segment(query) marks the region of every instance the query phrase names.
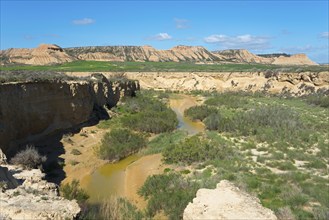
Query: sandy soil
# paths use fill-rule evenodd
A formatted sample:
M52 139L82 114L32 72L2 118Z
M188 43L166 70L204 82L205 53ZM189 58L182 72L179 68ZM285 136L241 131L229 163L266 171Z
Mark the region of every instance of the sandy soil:
M149 176L163 173L163 169L170 166L162 164L162 154L155 154L153 155L148 155L143 157L131 164L126 168L125 177L125 196L130 200L135 203L136 206L141 209L145 208L147 203L144 199L137 194L139 188L143 185L147 178Z
M107 162L98 158L95 153L94 148L98 146L106 130L100 129L95 126L85 127L78 133L70 137L64 137L61 142L62 142L64 147L65 153L59 156L65 160L65 164L64 171L67 177L61 182L64 183L70 182L74 179L81 181L84 177L91 174L94 170L103 165ZM79 155L75 155L70 152L74 149L76 149L82 153ZM75 165L71 163L75 161L79 163ZM83 187L83 182L81 182Z

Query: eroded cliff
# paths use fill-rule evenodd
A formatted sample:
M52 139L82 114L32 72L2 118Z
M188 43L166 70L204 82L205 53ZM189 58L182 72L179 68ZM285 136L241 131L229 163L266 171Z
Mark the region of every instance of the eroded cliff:
M52 81L8 83L0 84L0 148L7 154L14 150L16 146L35 140L41 137L79 125L93 119L96 120L106 116L105 106L110 107L114 106L119 100L121 96L128 95L132 95L140 88L137 82L131 81L111 82L101 75L93 75L90 78L76 81L66 81L58 80Z
M319 90L329 91L329 71L317 72L310 72L292 73L268 71L266 72L133 72L119 73L124 75L129 79L138 80L141 88L146 89L185 91L201 90L204 91L217 91L221 92L230 91L252 91L250 92L263 91L273 93L279 93L288 92L294 95L300 95L313 93ZM69 75L87 76L93 73L79 73L66 73ZM113 72L102 73L108 77L112 77L118 74L118 73Z

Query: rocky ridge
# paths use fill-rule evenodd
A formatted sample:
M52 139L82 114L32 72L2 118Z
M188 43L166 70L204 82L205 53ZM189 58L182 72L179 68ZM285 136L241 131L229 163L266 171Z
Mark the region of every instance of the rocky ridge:
M63 49L57 45L51 44L42 44L38 47L33 49L13 49L15 48L0 51L0 57L1 59L0 64L6 64L14 63L21 64L40 65L55 64L69 62L76 60L74 57L70 56L66 53L65 53Z
M0 51L0 65L11 64L21 64L46 65L59 63L70 62L77 60L106 61L118 61L122 62L126 61L143 62L149 61L152 62L180 62L209 63L256 63L267 64L290 65L319 65L312 61L304 54L298 54L290 56L267 56L267 57L255 55L244 49L234 50L228 50L211 52L200 46L177 46L167 50L157 50L150 46L96 46L82 47L62 48L57 45L47 44L41 44L38 48L32 49L10 49Z
M39 169L24 170L16 166L2 164L0 167L0 181L2 185L0 193L0 219L41 219L76 219L81 210L78 204L75 200L71 201L65 199L59 196L58 189L56 185L43 180L45 176Z
M260 203L259 199L248 194L240 190L227 180L222 180L219 184L218 182L216 189L200 189L197 191L196 198L193 199L193 202L188 204L184 211L183 218L184 220L201 219L263 219L273 220L277 219L274 213L269 209L263 207Z

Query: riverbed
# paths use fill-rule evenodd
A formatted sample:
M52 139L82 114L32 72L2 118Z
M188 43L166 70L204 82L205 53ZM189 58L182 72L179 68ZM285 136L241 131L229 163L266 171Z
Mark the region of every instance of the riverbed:
M161 174L168 165L164 165L162 162L162 154L146 155L135 154L124 159L117 163L111 164L106 164L98 168L91 174L84 177L81 182L81 186L87 191L90 196L89 201L93 203L99 202L109 197L113 196L124 197L130 200L139 208L145 208L146 202L137 193L138 189L143 185L148 176L157 174ZM193 135L204 130L204 125L200 122L196 122L192 121L188 118L184 117L184 111L189 108L198 104L198 102L196 98L192 96L180 94L175 94L170 97L169 104L172 109L176 114L179 122L178 128L187 131L189 135Z

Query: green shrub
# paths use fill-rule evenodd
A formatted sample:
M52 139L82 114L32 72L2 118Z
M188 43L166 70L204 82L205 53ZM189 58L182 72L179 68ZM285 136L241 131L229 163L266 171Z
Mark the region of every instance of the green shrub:
M177 163L182 162L188 164L195 162L201 162L214 159L221 159L228 158L234 154L233 149L225 142L220 143L213 139L210 140L204 137L198 135L194 135L196 136L189 137L183 140L176 144L172 144L167 146L163 152L164 160L168 163Z
M147 208L147 212L148 216L153 217L157 213L163 210L166 215L171 219L182 219L183 212L188 203L192 201L199 187L197 183L184 178L180 174L172 173L167 173L169 174L156 175L148 177L144 184L140 189L138 193L146 199L148 200Z
M247 96L247 93L239 92L226 92L228 93L223 93L217 94L213 97L205 101L206 106L207 105L216 106L224 106L228 108L233 108L233 109L245 107L244 106L249 103L248 102L247 98L244 96Z
M77 149L72 149L71 152L71 154L76 155L81 155L81 152Z
M203 121L206 117L212 114L217 112L217 109L213 107L211 107L204 105L200 105L202 106L194 106L184 111L184 115L187 116L193 120L199 120Z
M112 197L102 202L99 204L86 204L86 206L83 210L81 216L78 218L87 220L88 219L92 220L99 219L108 220L106 219L113 220L111 219L120 220L126 219L137 220L142 220L144 216L143 217L143 213L138 210L136 206L135 206L130 202L126 199L122 198L116 198Z
M168 132L172 131L177 128L178 122L178 121L175 113L169 109L165 111L151 111L145 110L145 112L139 112L135 114L127 116L122 118L122 122L124 126L128 127L135 130L144 132L157 133Z
M38 153L37 149L33 146L27 146L26 149L19 152L11 159L11 163L15 164L16 165L20 165L24 167L22 168L33 169L31 168L36 168L46 161L46 156L42 156Z
M291 143L296 143L296 140L301 140L305 142L309 141L310 134L301 119L298 113L288 107L278 106L262 106L246 112L240 113L235 113L232 118L225 117L218 112L207 117L204 122L208 130L217 130L221 132L231 132L246 136L255 135L258 140L261 141L274 142L278 140L278 139L288 141Z
M151 154L162 153L166 146L178 143L181 140L187 136L187 133L181 130L177 130L173 132L169 132L160 134L153 139L146 145L148 145L148 149L147 147L145 154Z
M79 186L79 182L78 180L74 180L70 183L64 184L60 186L60 192L63 197L69 200L73 200L73 199L77 200L80 204L85 202L89 197L87 193L82 189Z
M126 98L123 105L120 106L119 110L123 113L127 113L121 120L123 125L137 131L156 133L159 133L173 131L178 126L178 121L175 113L164 104L150 95L153 93L141 92L137 93L137 97L130 98Z
M316 94L311 94L307 96L305 96L306 102L310 104L315 105L326 108L329 108L329 95L320 94L314 93Z
M104 135L101 142L101 145L97 152L100 158L104 159L113 160L119 160L123 158L136 152L143 147L145 147L146 143L145 137L140 134L133 132L128 129L118 128L120 129L114 129Z

